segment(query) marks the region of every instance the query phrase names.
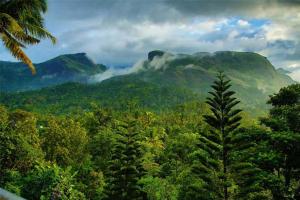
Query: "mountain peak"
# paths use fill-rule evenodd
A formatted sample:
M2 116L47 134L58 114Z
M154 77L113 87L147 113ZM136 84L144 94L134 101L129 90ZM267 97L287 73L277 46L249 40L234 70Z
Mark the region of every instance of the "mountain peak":
M150 51L148 54L148 60L151 61L155 58L153 57L162 57L166 52L159 50L152 50L154 51Z
M86 53L76 53L72 54L66 54L60 55L56 57L45 62L45 63L51 61L65 61L63 62L72 61L76 61L89 66L94 66L95 64L87 55Z
M79 57L84 58L88 58L87 53L83 52L79 52L81 53L67 54L60 55L63 56L72 58L76 57L74 58Z
M106 66L99 64L94 63L87 55L86 53L77 53L73 54L67 54L61 55L41 63L35 65L37 70L37 74L33 77L27 69L27 68L23 66L25 64L17 63L8 63L6 62L0 63L0 71L2 72L0 75L0 91L19 91L35 89L48 86L55 85L67 82L87 82L90 76L104 72L107 68Z
M274 67L267 58L257 53L253 52L224 51L217 51L213 53L205 52L197 52L193 54L174 54L167 52L159 50L155 50L148 53L148 59L146 63L148 63L148 67L145 69L174 69L201 68L206 70L209 68L217 69L223 71L225 70L228 71L236 70L240 72L247 72L245 71L257 72L257 74L272 75L277 72ZM154 58L155 58L161 62L152 62Z

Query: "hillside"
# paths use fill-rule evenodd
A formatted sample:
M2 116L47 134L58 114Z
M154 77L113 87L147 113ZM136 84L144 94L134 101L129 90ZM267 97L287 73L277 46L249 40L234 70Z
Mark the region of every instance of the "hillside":
M246 105L253 106L264 104L268 96L278 91L281 87L286 86L294 82L288 75L279 73L269 61L264 57L258 54L250 52L232 52L228 51L220 52L216 52L212 54L205 52L201 52L190 55L184 54L175 54L159 51L153 51L148 54L148 60L144 61L138 68L138 73L127 75L133 79L140 79L149 82L165 86L176 86L185 87L205 97L216 75L219 71L223 71L232 81L233 88L237 91L237 95Z
M46 88L40 90L23 92L12 94L0 94L0 103L5 105L12 109L21 108L30 111L34 111L39 113L68 114L76 110L77 113L91 108L92 104L96 104L120 110L128 109L128 103L156 111L169 109L179 104L191 101L197 100L201 97L189 90L176 87L162 87L152 83L148 83L140 80L134 80L126 78L119 78L116 80L112 79L101 82L103 83L89 85L78 83L67 83L62 85Z
M232 81L233 89L237 92L236 96L242 101L241 106L256 114L266 111L267 106L266 103L268 96L276 92L281 88L294 82L290 77L277 71L269 61L264 57L258 54L249 52L217 52L213 54L201 52L190 55L184 54L173 54L160 51L153 51L148 54L148 59L141 63L134 66L135 72L126 75L116 76L96 84L88 84L70 83L52 87L48 87L40 90L24 92L13 94L1 94L0 102L11 108L23 108L27 110L46 111L57 114L62 113L67 113L73 110L83 110L88 109L93 102L104 106L122 109L129 101L133 101L138 105L145 108L155 110L164 110L185 102L197 100L203 101L206 96L218 72L223 71ZM27 82L32 89L71 81L76 82L84 82L92 75L105 70L102 66L96 65L92 62L83 54L61 56L38 65L38 71L42 74L60 74L53 78L49 78L49 81L40 81L46 79L39 75L36 79L36 84L30 85L31 82Z
M33 77L30 72L27 68L23 63L19 63L9 62L0 61L0 91L5 92L14 92L19 91L32 90L41 88L60 84L71 81L76 82L86 82L89 76L100 73L106 70L106 66L96 64L87 57L85 53L80 53L76 54L72 54L62 55L42 63L35 64L37 70L37 74Z

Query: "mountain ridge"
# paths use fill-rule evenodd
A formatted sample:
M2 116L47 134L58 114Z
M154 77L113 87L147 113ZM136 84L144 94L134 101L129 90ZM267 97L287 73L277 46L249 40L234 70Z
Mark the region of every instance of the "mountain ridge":
M188 88L197 93L204 95L208 92L212 83L219 71L223 71L232 82L233 88L239 93L241 98L246 100L250 104L249 99L253 100L259 99L260 103L268 98L268 95L278 91L282 87L286 86L295 82L287 75L279 73L266 57L256 53L250 52L221 51L213 53L204 52L192 54L174 54L157 50L155 51L149 52L147 60L140 64L139 69L136 73L125 75L126 76L131 76L133 80L138 78L144 81L154 83L165 86L173 86L175 85ZM257 99L250 98L255 95Z
M211 85L219 71L224 71L225 75L230 79L237 98L242 101L241 106L254 110L266 110L266 103L268 96L276 92L282 87L295 83L290 77L277 71L267 58L256 53L248 52L237 52L225 51L213 53L214 54L204 52L192 54L176 54L160 51L149 52L148 59L135 66L136 70L126 74L114 76L96 84L78 84L52 86L36 91L23 92L16 94L5 94L0 98L0 102L10 107L15 104L23 108L34 109L34 106L45 109L44 104L54 107L59 106L57 102L64 107L68 108L73 105L85 108L89 102L97 102L102 105L109 106L119 105L118 102L129 101L137 98L140 105L150 108L161 109L173 106L177 103L182 103L193 100L199 101L203 101L207 95ZM63 63L70 58L70 56L64 56L57 59ZM76 69L82 65L82 63L75 65L70 66ZM85 63L92 62L88 59L79 59ZM86 57L86 54L79 54L78 57ZM74 81L84 83L84 81Z
M0 61L0 91L5 92L11 92L31 90L39 89L45 87L57 85L67 82L87 82L88 78L92 75L97 74L104 72L108 68L104 65L95 63L84 53L78 53L76 54L67 54L61 55L41 63L34 64L37 70L37 74L33 76L27 68L25 64L18 62L17 63L4 61Z

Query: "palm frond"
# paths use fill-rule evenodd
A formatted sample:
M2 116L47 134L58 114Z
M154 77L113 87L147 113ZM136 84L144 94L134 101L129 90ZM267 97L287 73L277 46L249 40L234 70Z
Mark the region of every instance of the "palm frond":
M36 72L34 65L33 65L31 60L29 58L20 47L19 43L16 43L16 41L11 39L8 35L4 34L2 34L1 37L5 46L8 48L14 57L20 60L26 64L27 64L30 69L32 73L33 74L37 73Z

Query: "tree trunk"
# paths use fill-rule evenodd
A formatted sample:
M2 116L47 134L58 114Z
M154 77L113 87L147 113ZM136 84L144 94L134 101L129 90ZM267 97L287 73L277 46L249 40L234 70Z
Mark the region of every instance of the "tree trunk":
M224 147L223 152L223 167L224 183L223 189L224 195L224 200L228 200L228 194L227 179L227 151Z
M292 169L290 165L290 161L288 156L286 156L285 161L285 168L283 174L284 172L285 184L286 191L288 191L289 187L290 187L291 177L291 171Z
M288 190L290 186L290 183L291 179L290 181L291 177L290 179L291 173L291 168L289 167L286 169L285 170L284 174L285 180L285 184L286 190Z
M222 138L223 141L222 142L223 147L222 150L223 151L222 154L223 168L223 172L224 180L223 178L224 183L223 184L224 200L228 200L228 195L229 197L228 193L227 180L227 151L225 141L225 131L223 126L223 122L222 121L222 126L221 130ZM222 119L223 117L223 110L222 112Z

